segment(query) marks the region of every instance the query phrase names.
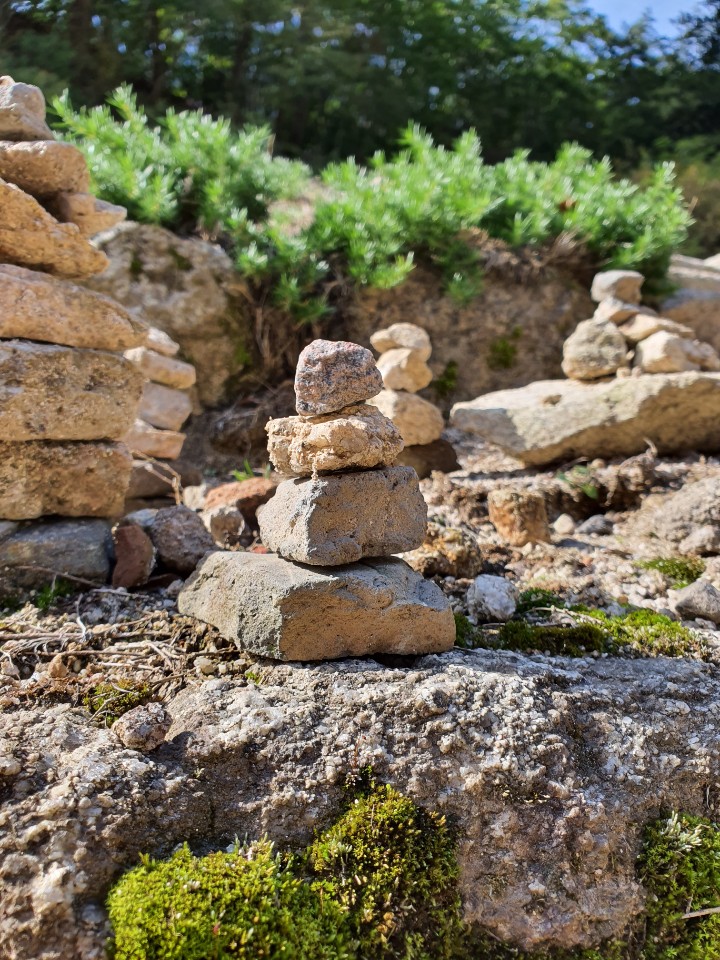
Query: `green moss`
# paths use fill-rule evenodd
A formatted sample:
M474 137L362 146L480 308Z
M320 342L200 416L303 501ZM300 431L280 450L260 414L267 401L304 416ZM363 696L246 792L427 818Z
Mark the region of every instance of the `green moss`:
M434 391L437 397L441 399L446 398L454 392L457 386L458 376L458 365L456 361L450 360L446 365L442 373L432 381L431 387Z
M38 609L45 612L59 599L69 597L76 591L72 584L64 580L58 579L38 590L33 602Z
M640 876L648 891L645 944L642 956L643 960L718 960L720 956L720 913L694 918L684 917L688 913L720 906L720 828L708 820L687 815L675 815L651 825L646 829L640 861Z
M518 328L514 328L509 338L498 338L492 341L489 348L487 364L490 369L496 371L510 369L515 363L517 356L517 347L516 342L519 338L522 332Z
M149 700L151 692L147 686L121 680L118 684L101 683L83 698L83 704L97 720L101 721L104 726L109 727L121 716L129 710Z
M456 646L466 649L472 649L476 647L479 633L478 629L471 623L467 617L459 613L455 613L454 617L456 629L456 638L455 642Z
M611 652L614 648L605 630L593 624L582 624L577 626L533 625L523 621L511 621L503 625L491 645L497 648L511 650L548 652L554 655L573 656L583 656L593 651Z
M647 609L634 610L619 616L612 617L601 611L577 608L599 622L618 646L628 646L645 655L677 657L690 656L703 656L707 653L704 644L700 637L687 628L665 616Z
M523 616L532 611L554 607L564 607L564 603L561 597L557 594L551 591L541 588L530 588L521 592L519 596L516 611L516 616Z
M195 858L186 846L165 861L145 860L121 879L108 896L108 910L114 933L112 954L116 960L205 960L276 958L315 960L350 960L350 939L339 907L296 875L294 858L277 855L266 840L230 853L218 852Z
M130 262L129 271L132 278L136 280L143 274L143 265L141 259L137 255L133 255Z
M639 562L637 565L642 569L650 569L658 571L669 580L673 588L681 588L689 585L701 577L705 570L705 563L700 557L668 557Z
M168 254L174 262L178 270L182 272L189 272L192 268L192 262L173 247L168 247Z

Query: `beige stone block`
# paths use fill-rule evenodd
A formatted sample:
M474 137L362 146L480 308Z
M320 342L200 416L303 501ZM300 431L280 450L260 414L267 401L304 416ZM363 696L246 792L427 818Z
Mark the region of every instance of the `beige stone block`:
M192 411L192 404L188 395L178 390L154 383L146 383L143 388L139 411L139 417L150 425L167 430L178 431L190 415Z
M427 445L439 439L444 429L444 421L441 411L430 402L412 393L385 389L368 403L376 407L395 424L406 446Z
M175 341L164 331L151 325L148 329L148 335L146 345L157 353L170 357L176 356L180 349L180 345Z
M0 342L0 440L71 440L120 439L126 435L134 420L142 387L142 375L123 357L105 352L13 340Z
M10 263L42 270L52 275L70 278L86 277L103 271L108 263L107 257L91 245L74 224L60 224L32 197L16 186L0 179L0 262Z
M545 500L541 494L525 490L496 489L490 492L487 499L489 519L502 538L512 545L521 547L529 543L550 542L551 538Z
M83 517L107 517L122 513L132 465L130 454L124 445L113 443L31 442L0 442L0 516L14 520L34 519L44 515Z
M129 449L134 453L160 459L173 460L179 458L185 439L185 434L175 431L158 429L138 418L124 440Z
M147 327L112 299L69 282L62 281L43 273L0 263L0 339L22 338L70 346L117 351L139 346L145 342Z
M424 361L429 360L432 352L430 337L424 329L414 324L405 322L398 322L385 329L378 330L370 338L371 345L379 353L384 353L392 349L403 348L414 350Z
M591 294L593 301L600 302L608 298L612 298L623 301L629 304L639 304L641 299L641 288L644 281L643 275L637 271L623 270L608 270L596 274L592 283Z
M433 378L432 373L422 355L413 350L402 348L390 349L379 358L377 366L382 376L385 389L403 390L414 393L429 385Z
M178 389L188 389L194 385L196 380L196 374L194 366L174 358L163 355L145 347L141 347L128 350L125 354L126 358L135 364L148 380Z
M51 197L63 191L76 192L87 192L90 186L90 176L84 156L78 148L66 142L46 140L25 142L10 142L0 141L0 178L39 199Z
M623 324L618 328L627 341L634 345L656 333L662 331L684 338L694 338L694 333L690 328L664 317L644 315L636 315L631 321Z
M401 436L394 424L374 406L363 404L346 408L338 413L309 419L292 417L270 420L266 426L270 460L280 473L308 476L314 473L391 465L404 446Z

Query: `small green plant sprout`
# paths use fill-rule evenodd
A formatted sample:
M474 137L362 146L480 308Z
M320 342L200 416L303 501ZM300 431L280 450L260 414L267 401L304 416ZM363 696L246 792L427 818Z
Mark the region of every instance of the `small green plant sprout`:
M98 685L84 697L83 703L93 716L96 721L107 727L111 727L114 722L127 711L148 701L151 696L151 691L147 686L129 681L120 681L116 683L102 683Z
M490 343L487 364L490 369L494 371L506 370L512 368L515 362L517 354L517 342L520 338L521 334L521 330L515 326L508 337L501 337L497 338Z
M244 459L243 470L236 470L232 471L232 475L235 480L241 482L247 480L256 478L259 475L266 479L270 477L272 470L271 466L269 463L264 466L260 474L256 473L247 459Z
M454 615L456 630L456 638L455 642L456 646L465 649L472 649L477 648L480 632L476 626L474 626L466 616L460 613L455 613Z
M689 585L701 577L705 570L705 563L700 557L667 557L642 561L637 564L639 568L649 570L656 570L665 577L673 588L678 589Z
M588 466L577 464L567 471L559 471L556 475L557 480L566 484L572 489L580 491L589 498L595 500L599 500L599 491L596 485L593 481L592 471Z
M54 579L51 583L46 585L39 589L33 601L35 606L42 612L47 612L55 603L59 599L71 596L75 590L72 584L62 579Z
M533 611L546 610L565 606L564 602L559 595L549 590L537 587L531 587L520 593L516 609L516 617L522 617Z

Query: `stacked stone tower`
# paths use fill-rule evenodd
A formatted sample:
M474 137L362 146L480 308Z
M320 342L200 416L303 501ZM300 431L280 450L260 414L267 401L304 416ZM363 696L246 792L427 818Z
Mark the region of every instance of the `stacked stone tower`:
M144 377L121 353L144 345L147 329L113 300L70 282L104 270L108 260L88 242L87 236L124 218L124 210L96 200L89 192L89 176L83 155L72 145L56 142L45 122L45 104L40 90L3 76L0 80L0 516L4 521L0 534L0 579L21 586L48 581L50 571L99 578L108 572L109 525L89 523L19 524L42 517L105 518L121 513L132 461L122 440L135 419ZM27 569L39 563L44 568L36 574Z
M298 416L269 421L269 454L278 471L297 475L280 483L275 496L257 512L262 541L273 554L214 553L204 561L179 598L180 611L211 623L243 648L259 654L292 660L315 660L379 653L417 654L446 650L454 644L455 630L453 614L441 590L392 554L413 549L423 543L428 513L413 468L392 465L402 447L402 439L391 421L366 401L382 390L382 378L370 351L352 343L317 340L300 355L295 383Z

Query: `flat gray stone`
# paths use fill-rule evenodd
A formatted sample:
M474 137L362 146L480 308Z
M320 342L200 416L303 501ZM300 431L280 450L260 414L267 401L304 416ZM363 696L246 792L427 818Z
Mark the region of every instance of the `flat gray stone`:
M616 325L608 320L597 320L593 319L580 322L575 330L564 343L562 369L568 378L585 381L590 381L613 374L622 366L626 364L627 346L624 337Z
M683 618L692 619L700 618L711 621L716 624L720 624L720 592L709 581L700 579L675 593L675 609Z
M46 109L44 96L39 88L33 85L14 81L10 76L1 76L0 81L0 141L54 140L54 135L45 121Z
M608 270L596 274L592 283L591 295L593 300L600 302L608 298L614 298L630 304L639 304L641 297L641 288L644 281L643 275L637 271L623 270Z
M179 612L210 623L242 649L281 660L323 660L382 653L415 654L446 651L454 645L455 636L453 612L438 585L414 572L404 561L396 558L366 561L335 570L311 568L286 561L277 556L217 551L205 559L178 597Z
M258 509L257 515L262 542L272 551L296 562L322 566L333 566L355 562L365 557L385 556L414 549L423 543L427 521L427 506L419 489L417 474L410 467L388 467L382 469L286 481L279 485L273 498Z
M109 577L112 548L111 527L107 521L98 519L42 521L23 526L0 542L0 594L7 595L19 590L42 586L52 582L54 576L70 576L98 583L106 583Z
M328 414L365 401L379 393L383 387L382 376L370 351L357 344L346 341L315 340L302 351L298 360L295 381L296 405L298 415L315 416Z

